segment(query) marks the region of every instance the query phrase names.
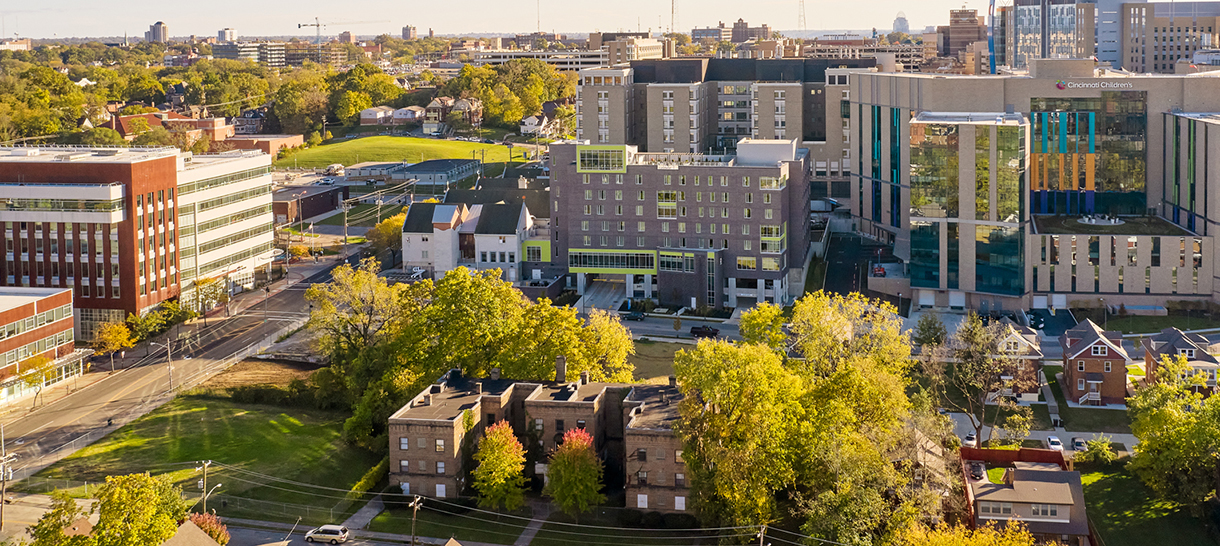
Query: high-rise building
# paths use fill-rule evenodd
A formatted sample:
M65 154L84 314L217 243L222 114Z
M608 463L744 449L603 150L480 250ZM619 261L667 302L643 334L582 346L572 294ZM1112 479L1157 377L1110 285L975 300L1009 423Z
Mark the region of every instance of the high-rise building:
M637 38L633 37L606 42L602 44L607 53L607 62L612 65L638 60L657 59L669 58L674 56L674 43L672 39L659 40L650 38Z
M1158 2L1154 3L1123 3L1122 8L1122 68L1136 72L1173 73L1175 62L1190 62L1195 52L1220 47L1220 36L1216 33L1220 25L1220 2Z
M0 286L56 287L74 290L76 339L90 340L99 324L149 312L165 301L179 296L186 305L195 307L194 286L201 279L222 279L230 292L253 287L255 270L267 269L273 242L271 199L270 156L258 152L236 151L219 154L190 155L171 147L137 148L50 147L46 148L0 148L0 170L22 184L0 184L0 216L11 258L0 263Z
M246 60L259 63L265 66L273 68L281 68L286 66L285 57L285 44L281 42L227 42L214 45L212 49L214 58L221 59Z
M986 24L983 17L978 16L977 11L969 9L959 9L950 11L950 25L936 28L942 42L938 46L938 54L943 57L954 57L969 50L970 46L974 43L987 40L988 33Z
M899 32L907 34L910 34L910 28L909 23L904 13L904 12L899 11L893 23L893 32Z
M651 38L650 32L590 32L586 44L588 50L595 50L603 48L606 44L610 42L626 40L631 38L646 39Z
M218 31L218 42L223 43L231 42L235 41L236 37L235 32L233 28L225 28Z
M164 23L159 21L150 26L149 30L145 34L145 41L152 43L168 43L169 41L168 26Z
M1033 58L1091 58L1095 55L1096 35L1095 28L1096 4L1066 0L1017 0L1014 6L1001 11L1001 16L1007 19L997 27L997 42L1004 41L1004 55L1000 57L997 45L997 64L1006 64L1014 68L1025 68Z
M338 39L339 43L348 44L355 43L354 37L350 31L344 31L339 34Z
M1123 4L1139 4L1144 3L1148 0L1095 0L1096 6L1096 18L1095 29L1097 38L1095 48L1098 59L1101 63L1108 63L1113 68L1123 68L1124 56L1121 49L1123 44L1122 33L1124 22L1121 18L1123 13Z
M772 28L765 24L758 27L750 27L747 22L739 18L739 20L733 24L730 37L731 43L740 43L745 42L751 39L763 40L767 40L771 39L772 33Z
M418 38L417 31L416 27L408 25L402 28L402 40L414 40Z
M732 41L733 35L733 29L726 26L723 22L719 22L717 27L698 28L692 29L691 34L692 42L709 44L713 44L725 41Z
M850 213L865 234L891 245L906 267L869 282L870 288L911 297L917 307L995 310L1068 306L1070 301L1104 301L1106 305L1162 305L1165 300L1208 301L1220 296L1220 285L1213 280L1218 266L1213 218L1220 217L1220 206L1202 197L1210 185L1205 166L1214 152L1220 158L1220 141L1209 137L1220 129L1214 97L1220 96L1220 79L1185 76L1148 76L1098 69L1092 59L1034 59L1029 73L985 78L894 73L862 73L852 77L861 91L850 99L851 129L858 137L852 167L854 203Z

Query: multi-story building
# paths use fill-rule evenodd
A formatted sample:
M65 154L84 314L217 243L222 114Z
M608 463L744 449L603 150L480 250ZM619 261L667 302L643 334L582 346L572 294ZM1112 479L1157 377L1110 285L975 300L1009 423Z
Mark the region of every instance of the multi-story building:
M859 143L853 155L852 212L860 232L893 246L895 255L906 261L910 285L896 288L921 306L982 309L1067 308L1070 300L1104 301L1109 305L1162 305L1165 300L1205 300L1220 297L1212 277L1217 266L1211 218L1220 218L1218 207L1205 198L1206 162L1213 158L1209 134L1220 129L1220 103L1220 79L1209 75L1139 75L1095 69L1094 60L1035 60L1029 74L982 77L937 76L895 73L852 74L851 130Z
M899 11L892 25L892 31L901 33L910 34L910 28L909 23L904 13L904 12Z
M1005 63L1014 68L1026 68L1031 59L1052 58L1062 58L1077 59L1094 57L1096 42L1095 22L1097 5L1093 3L1078 2L1074 0L1017 0L1013 8L1004 10L1003 15L1011 19L1002 24L1004 32L997 31L997 40L1011 36L1011 41L1004 45Z
M672 432L681 395L672 381L669 387L590 382L585 374L575 381L568 381L563 356L557 360L555 381L520 381L502 378L498 369L493 369L487 378L464 377L459 370L452 370L388 418L390 478L405 493L445 498L461 495L467 482L462 447L473 443L490 426L501 421L509 423L529 452L536 445L543 454L553 452L568 429L585 429L593 439L593 448L607 467L607 484L627 483L629 506L668 512L685 512L688 494L679 441ZM547 467L544 459L525 469L528 475L546 475Z
M170 147L144 148L45 147L41 148L0 148L0 165L7 180L0 185L0 221L4 221L8 259L1 264L0 286L65 287L74 290L76 338L89 340L100 323L123 320L129 314L140 315L181 294L189 296L195 278L226 277L233 286L252 286L254 268L267 266L267 253L272 250L270 156L255 152L238 151L215 155L191 155Z
M17 38L11 39L0 39L0 51L28 51L32 49L32 40L28 38L22 39Z
M168 43L169 41L168 26L164 23L159 21L154 24L150 25L149 29L145 34L145 41L152 43Z
M218 31L218 35L217 40L220 43L232 42L236 40L235 30L232 28L225 28Z
M212 48L214 58L238 60L256 62L271 68L281 68L285 66L285 44L280 42L237 42L230 41L216 44Z
M733 25L730 36L731 43L740 43L745 42L751 39L764 40L768 40L772 38L772 28L765 24L758 27L750 27L748 23L739 18Z
M402 40L413 40L418 38L417 27L408 25L402 28Z
M809 246L809 152L798 147L798 140L741 140L735 154L643 153L636 146L569 143L551 145L553 262L565 264L582 295L593 276L624 280L624 297L656 298L664 305L699 307L735 307L748 301L786 303L802 291Z
M626 63L637 60L672 58L674 51L674 43L672 39L659 40L648 38L626 38L619 40L605 42L603 46L608 54L607 62L611 65Z
M514 60L531 59L536 59L554 67L560 71L573 71L606 65L608 61L608 53L604 50L558 50L554 51L544 50L528 50L515 49L511 50L462 50L453 52L458 55L466 54L471 64L480 65L500 65Z
M894 61L902 66L902 70L908 72L918 72L925 61L925 47L921 44L879 44L872 40L865 41L860 44L828 44L819 40L811 45L804 45L803 50L803 55L810 58L829 59L849 59L872 58L877 59L880 64L888 55L892 55Z
M1105 331L1091 320L1087 319L1059 336L1063 356L1064 372L1063 387L1068 391L1068 400L1077 400L1081 404L1094 405L1123 404L1127 393L1127 366L1132 362L1124 347L1121 332Z
M946 26L940 26L936 28L937 54L942 57L955 57L962 53L967 52L971 45L977 42L986 42L988 34L985 18L978 15L977 10L969 9L950 10L950 24Z
M1216 358L1220 351L1220 347L1213 344L1200 334L1184 332L1176 328L1162 329L1160 334L1142 340L1146 377L1149 382L1156 382L1163 377L1162 359L1176 359L1180 357L1186 361L1187 369L1183 371L1200 382L1192 387L1195 391L1209 396L1215 392L1217 385L1217 373L1220 368L1220 359Z
M1149 3L1122 3L1122 32L1121 37L1122 67L1127 70L1144 73L1173 73L1176 62L1191 62L1194 52L1220 47L1220 36L1216 33L1220 24L1220 2L1153 2Z
M698 28L692 29L691 34L692 42L701 43L711 45L724 41L732 41L733 35L733 29L726 26L723 22L719 22L717 27Z
M351 44L355 43L355 39L350 31L344 31L339 34L338 38L338 42L344 44Z
M600 49L610 42L621 41L634 38L639 39L653 38L650 32L591 32L588 36L585 49L592 50Z
M813 170L811 194L815 197L833 197L844 202L851 197L848 176L852 147L849 119L843 106L850 95L849 74L877 66L877 59L730 59L683 58L632 62L630 66L582 70L578 81L576 112L577 138L600 144L631 144L646 152L731 152L741 138L780 139L797 138L810 152L810 165Z
M300 42L286 43L284 49L284 61L286 66L300 66L306 61L330 65L340 65L348 62L347 51L334 42L319 45Z
M20 377L28 371L24 369L33 357L42 357L54 363L55 371L46 378L45 386L83 373L83 358L92 351L74 349L74 338L72 292L71 288L35 288L6 286L0 288L0 377L0 405L31 393L33 389Z

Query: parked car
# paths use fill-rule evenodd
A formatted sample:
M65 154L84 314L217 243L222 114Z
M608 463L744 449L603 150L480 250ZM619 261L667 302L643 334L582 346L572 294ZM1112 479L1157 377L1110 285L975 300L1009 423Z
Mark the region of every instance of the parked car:
M1083 438L1074 437L1070 440L1074 451L1084 451L1088 450L1086 442Z
M985 465L980 462L975 462L970 464L970 478L977 480L981 480L985 476L986 472Z
M332 178L324 178L319 181L319 185L333 185L336 181Z
M1046 441L1046 444L1049 449L1057 451L1064 451L1064 447L1061 441L1055 436L1049 436Z
M486 139L486 138L482 140L482 143L487 144L496 144L494 143L496 142L491 139Z
M623 316L623 320L638 321L644 321L646 317L644 313L639 311L633 311Z
M719 330L713 327L700 325L702 326L693 326L690 330L691 335L695 337L706 338L714 338L719 334Z
M306 533L305 538L306 542L323 542L331 544L343 543L347 541L349 536L349 530L345 527L337 525L324 525Z
M978 447L978 442L975 433L968 433L962 440L962 445L966 447Z

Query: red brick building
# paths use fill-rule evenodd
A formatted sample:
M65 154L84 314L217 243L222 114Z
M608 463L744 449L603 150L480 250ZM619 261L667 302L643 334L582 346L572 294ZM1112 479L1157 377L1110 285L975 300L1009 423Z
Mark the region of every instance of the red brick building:
M21 368L33 358L40 356L56 362L58 368L47 383L52 383L81 373L81 360L90 351L76 351L74 345L74 324L72 290L67 288L0 287L0 402L5 402L26 393L26 387L18 377L26 371Z
M1122 344L1121 332L1105 331L1090 320L1086 320L1065 332L1060 338L1064 359L1064 377L1063 386L1067 391L1068 399L1089 405L1124 404L1127 391L1127 366L1131 361Z

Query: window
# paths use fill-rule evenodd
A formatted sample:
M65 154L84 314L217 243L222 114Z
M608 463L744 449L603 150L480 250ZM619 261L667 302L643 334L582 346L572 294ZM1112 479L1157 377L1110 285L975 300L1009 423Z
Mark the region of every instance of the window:
M737 270L748 270L752 271L757 269L757 259L753 257L737 257Z
M537 432L541 433L544 429L544 423L543 419L539 418L534 420L534 428Z
M683 496L674 496L674 506L675 510L685 511L686 507L686 498Z
M409 438L400 438L400 450L408 450L409 448Z
M1032 504L1031 507L1032 515L1037 516L1057 516L1057 505L1043 504Z
M685 477L684 473L676 473L674 479L674 485L677 487L686 487L685 481Z
M435 442L435 452L445 452L445 441L442 439L436 439Z
M684 463L683 455L683 451L681 450L676 450L675 453L675 462Z
M642 462L647 462L647 450L642 448L637 449L637 461Z
M1102 345L1096 345L1091 348L1091 356L1104 356L1108 354L1107 346Z
M1019 349L1019 345L1017 341L1013 340L1006 341L1006 350L1009 352L1017 352Z
M403 472L410 472L410 465L408 460L400 460L400 471Z
M581 429L585 429L586 424L586 420L577 420L577 425L576 423L577 428Z
M1104 372L1108 373L1112 371L1112 363L1108 361L1107 361L1105 362L1104 363Z
M1077 390L1082 392L1085 388L1085 379L1081 378L1077 380Z
M644 494L637 494L637 509L648 509L648 495Z
M1081 372L1085 371L1085 361L1081 360L1077 362L1077 370Z
M665 450L657 449L659 450L655 450L655 460L661 461L665 460L665 456L666 450Z
M446 498L446 484L436 484L436 498Z
M1012 514L1012 503L995 502L979 501L979 510L980 514L1008 515Z
M420 437L419 436L417 443L418 448L423 449L427 447L427 442L426 438Z
M445 462L441 461L437 461L436 464L436 474L441 475L445 474Z
M640 486L648 485L648 471L637 471L637 485L642 485Z
M1195 349L1180 349L1178 353L1186 358L1191 359L1195 358Z
M490 427L490 426L494 425L495 421L496 421L495 417L496 417L494 413L487 413L486 416L486 426Z
M564 420L560 419L556 419L556 432L557 434L562 433L565 429L565 425Z

